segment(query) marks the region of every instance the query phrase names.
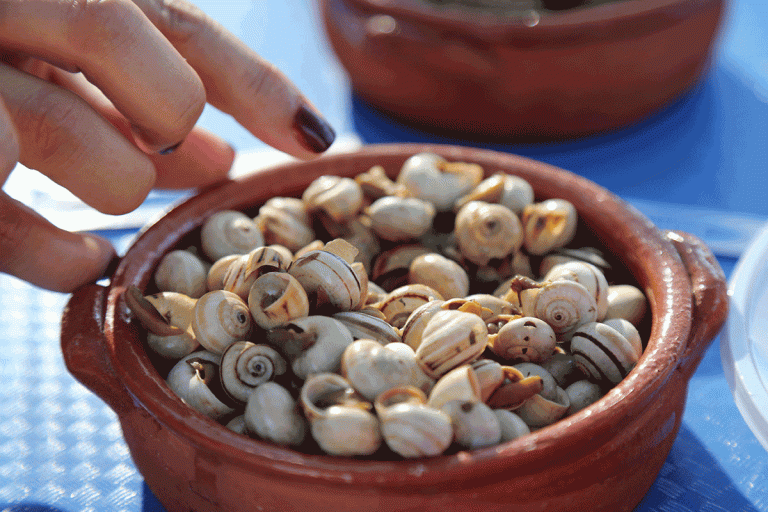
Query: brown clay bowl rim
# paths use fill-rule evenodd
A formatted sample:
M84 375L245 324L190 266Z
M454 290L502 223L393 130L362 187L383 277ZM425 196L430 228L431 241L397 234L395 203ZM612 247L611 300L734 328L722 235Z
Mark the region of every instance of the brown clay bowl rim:
M119 264L106 291L104 332L108 356L117 376L138 405L185 442L228 463L283 478L341 485L396 486L411 488L448 482L456 487L481 477L490 482L516 475L552 471L553 462L575 460L590 454L623 430L638 413L652 407L683 356L691 328L692 300L687 271L674 247L651 222L624 201L594 183L556 167L522 157L486 150L427 144L396 144L365 147L356 153L326 156L315 162L292 163L205 191L177 206L141 233ZM404 161L407 156L424 151L435 152L453 160L473 161L483 165L488 173L504 169L527 175L539 197L563 197L574 201L580 214L601 238L614 241L614 250L625 251L625 263L648 294L653 321L647 349L635 369L601 400L576 414L522 438L495 447L412 461L379 461L306 454L242 436L192 410L175 396L151 364L121 295L129 284L145 289L160 258L185 235L200 226L204 217L232 205L252 206L274 195L300 194L309 181L333 168L339 175L360 172L389 157ZM306 183L281 184L281 177L301 177ZM260 197L253 200L243 196L257 185Z
M482 41L514 41L531 44L538 43L549 46L562 46L581 43L587 41L604 41L633 37L639 34L653 32L677 23L707 9L724 4L726 0L619 0L610 3L543 14L533 24L521 17L505 17L478 9L430 6L427 0L323 0L327 2L344 2L369 12L393 16L396 20L410 21L414 26L454 30L459 34L473 36Z

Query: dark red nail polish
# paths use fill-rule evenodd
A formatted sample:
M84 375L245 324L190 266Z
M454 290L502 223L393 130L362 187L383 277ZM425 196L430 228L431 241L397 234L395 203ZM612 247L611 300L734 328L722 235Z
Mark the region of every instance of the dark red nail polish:
M299 141L309 150L315 153L319 153L323 152L329 148L335 139L335 133L328 123L311 110L305 106L301 106L294 118L294 130L297 132Z

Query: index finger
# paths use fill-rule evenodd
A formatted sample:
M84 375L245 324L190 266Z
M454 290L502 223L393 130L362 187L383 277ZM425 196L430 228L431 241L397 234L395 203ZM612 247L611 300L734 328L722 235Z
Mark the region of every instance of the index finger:
M264 142L282 151L300 158L311 158L328 149L335 137L335 131L287 77L223 27L189 2L182 0L135 0L136 3L195 69L205 85L209 103L234 117L239 123Z
M179 53L147 18L138 7L128 0L105 0L97 2L78 0L16 0L3 3L0 13L0 46L79 68L88 79L100 88L119 110L132 122L134 136L141 147L148 152L161 151L180 143L195 124L205 105L205 90L198 75Z

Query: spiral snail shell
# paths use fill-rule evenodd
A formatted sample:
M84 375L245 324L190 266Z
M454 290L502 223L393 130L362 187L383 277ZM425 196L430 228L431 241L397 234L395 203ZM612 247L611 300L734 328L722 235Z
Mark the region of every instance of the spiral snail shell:
M555 281L544 284L541 288L525 290L520 294L523 315L538 318L546 322L561 340L567 340L578 326L595 321L597 317L597 306L591 293L582 285L574 281Z
M257 386L274 379L286 373L287 364L284 358L274 349L266 345L258 345L248 341L238 341L228 346L221 356L220 373L222 385L225 391L232 399L243 403L247 401L250 394Z
M221 354L227 346L239 340L247 339L250 333L252 322L248 305L236 294L222 290L215 290L207 293L197 300L193 313L192 328L199 343L209 351Z
M426 406L426 397L422 391L412 386L404 386L392 388L380 394L376 399L374 406L379 420L382 437L389 448L403 457L411 458L440 455L449 447L454 437L451 419L447 414L439 410Z

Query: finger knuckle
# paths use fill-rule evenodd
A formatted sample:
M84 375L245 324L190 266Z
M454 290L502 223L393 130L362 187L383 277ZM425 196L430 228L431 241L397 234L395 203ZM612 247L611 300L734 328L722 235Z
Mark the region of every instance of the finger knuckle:
M282 88L282 82L279 78L279 72L275 66L266 62L263 66L256 67L243 71L242 81L248 94L257 102L274 97L278 93L278 89Z
M76 143L73 133L77 133L82 122L82 112L74 99L59 91L49 92L43 90L29 97L21 104L17 118L16 126L26 144L34 152L37 165L46 166L55 161L58 167L70 165L82 158L82 146Z
M69 42L75 51L85 55L92 55L100 57L114 53L134 40L138 19L131 3L125 0L72 0L66 21L68 28Z
M180 0L153 0L150 3L155 12L155 17L162 26L161 29L171 39L178 44L184 45L195 39L199 38L208 28L209 24L206 16L203 11L192 4L188 2Z

